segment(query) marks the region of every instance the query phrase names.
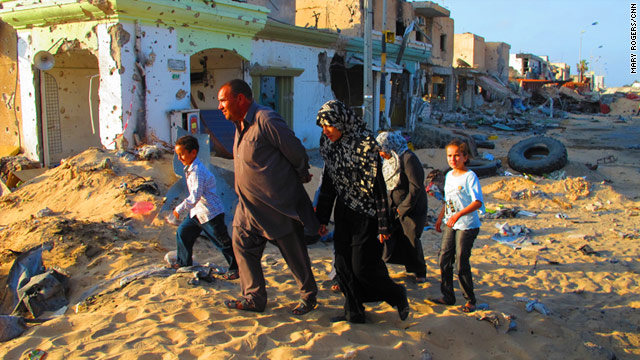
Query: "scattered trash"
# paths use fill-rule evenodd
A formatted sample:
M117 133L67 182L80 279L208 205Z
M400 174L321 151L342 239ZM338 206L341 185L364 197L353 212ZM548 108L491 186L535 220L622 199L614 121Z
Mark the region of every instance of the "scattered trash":
M539 244L536 242L531 240L529 235L533 231L525 226L518 225L516 226L509 226L507 222L503 224L495 224L496 228L498 228L499 232L492 236L492 239L504 245L510 246L515 249L519 249L525 246L530 246Z
M585 205L584 208L589 211L595 211L593 212L603 209L603 208L604 205L599 201L594 202L596 203Z
M598 166L598 164L585 163L584 165L590 170L594 171L597 170Z
M127 161L135 161L136 159L135 155L130 153L127 151L123 150L119 150L115 155Z
M140 279L153 276L167 277L171 275L172 271L170 269L163 267L156 267L148 269L139 271L130 275L125 276L120 279L119 286L120 288L125 286L134 281Z
M486 218L491 219L508 218L535 217L538 215L535 213L523 210L520 210L516 208L503 208L495 210L491 209L487 209L486 213L488 213L483 216Z
M609 262L614 264L619 263L619 260L617 258L613 257L609 259Z
M580 251L585 255L597 255L598 253L591 248L588 244L584 244L577 250Z
M494 313L488 312L490 313L476 313L476 319L479 321L487 321L491 323L497 331L500 326L500 320L498 316Z
M548 174L548 178L555 180L563 180L567 178L566 173L564 170L556 170Z
M38 211L36 216L39 218L45 217L53 215L53 211L47 207L44 208Z
M500 130L509 131L515 131L515 129L509 126L503 124L499 124L494 124L491 126Z
M201 266L191 266L181 267L176 270L176 273L189 273L193 274L193 279L189 281L190 285L199 285L199 280L203 280L210 283L216 281L212 274L217 271L217 267L214 263L212 267L210 264L206 266L205 265Z
M100 162L99 167L99 168L104 169L111 169L113 168L113 164L110 158L106 158Z
M490 307L489 304L485 303L481 303L476 305L476 310L489 310Z
M515 170L522 173L529 173L537 175L548 174L556 170L562 169L567 163L567 151L565 145L561 142L553 138L542 136L535 136L520 141L512 146L508 153L508 162L510 167Z
M52 249L51 243L44 243L46 244L36 246L18 255L11 267L2 294L1 311L6 314L11 313L19 304L21 300L18 294L18 289L26 285L31 277L43 273L45 268L42 262L42 253L44 250L48 251Z
M47 356L47 352L43 350L37 349L33 350L32 350L27 353L27 360L44 360Z
M604 157L597 160L596 163L597 164L604 164L613 163L617 161L617 158L612 155L611 155Z
M529 299L525 297L515 297L515 301L522 302L526 302L526 311L529 312L536 311L546 316L553 314L547 306L536 299Z
M11 314L20 314L28 311L35 319L46 311L54 311L69 304L66 295L68 288L68 276L52 269L48 271L31 277L27 283L17 289L17 293L19 298L19 302Z
M565 220L568 219L568 215L565 213L557 213L555 216L556 218Z
M144 182L128 190L131 193L137 193L141 191L144 192L154 195L159 196L160 192L156 183L152 180L145 180Z
M503 316L508 323L508 326L505 332L506 333L510 332L511 331L516 331L517 329L517 325L515 320L516 318L516 316L511 314L507 314L503 313Z
M27 328L26 324L23 318L14 316L6 315L0 315L0 342L8 341L21 335Z
M164 151L159 146L155 145L143 145L140 149L136 150L139 157L146 160L157 159L161 158Z
M492 154L486 153L481 157L486 160L492 161L494 160L494 156Z
M513 191L511 194L511 199L518 200L530 199L534 197L539 197L549 199L551 198L544 192L539 190L524 189L526 190L517 191Z
M131 209L131 210L134 214L145 215L150 213L155 207L156 206L152 203L147 201L140 201L135 203Z
M533 300L529 302L528 302L526 306L526 312L530 312L534 310L546 316L550 316L551 312L547 307L546 305L542 303L537 300Z
M537 217L537 214L535 213L523 210L519 210L516 215L516 217L524 217L522 216L529 217Z
M47 354L47 352L43 350L37 349L33 350L32 350L28 353L27 354L27 360L43 360L46 358Z

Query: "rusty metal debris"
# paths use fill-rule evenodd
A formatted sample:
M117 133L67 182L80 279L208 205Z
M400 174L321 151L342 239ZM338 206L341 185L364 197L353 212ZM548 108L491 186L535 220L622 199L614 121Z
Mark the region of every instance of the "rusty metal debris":
M611 155L604 157L597 160L596 163L597 164L604 164L613 163L617 161L617 158L612 155Z

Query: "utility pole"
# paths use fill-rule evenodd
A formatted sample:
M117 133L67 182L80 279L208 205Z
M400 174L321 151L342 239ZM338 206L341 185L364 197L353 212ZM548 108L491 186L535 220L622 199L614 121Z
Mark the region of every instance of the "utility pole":
M364 71L363 88L363 119L370 129L374 131L373 116L373 88L372 65L372 21L373 11L372 0L365 0L365 25L363 30L364 32L364 66L363 73Z
M387 122L386 113L386 46L387 38L386 23L387 5L387 1L383 0L382 19L382 30L381 53L380 88L379 108L380 114L380 125L385 128L390 127L390 122Z

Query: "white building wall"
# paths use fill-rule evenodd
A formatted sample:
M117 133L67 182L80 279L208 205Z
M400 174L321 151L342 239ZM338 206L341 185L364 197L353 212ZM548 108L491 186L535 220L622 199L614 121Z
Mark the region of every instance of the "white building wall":
M22 31L17 33L18 39L18 43L17 47L20 89L20 93L22 106L22 123L24 155L31 159L41 161L38 151L38 126L35 97L36 95L36 90L34 86L34 76L37 76L37 72L27 71L23 71L26 69L31 69L34 54L33 50L29 45L31 42L31 36L29 31Z
M118 135L123 133L123 129L126 124L125 139L133 146L133 133L135 129L135 124L127 125L127 119L131 123L136 120L133 116L133 112L139 109L140 104L133 101L137 98L132 92L133 82L124 81L127 77L120 77L116 62L111 55L111 37L108 31L113 24L101 24L96 27L98 42L98 64L100 76L99 95L99 110L100 118L99 125L102 145L110 149L115 149L115 140ZM122 60L126 73L128 68L131 73L132 53L133 46L131 39L123 48L121 52ZM133 28L123 24L131 35ZM123 90L127 88L131 91Z
M141 30L144 35L141 44L143 60L146 64L145 68L146 76L146 110L147 134L154 136L163 141L170 142L170 125L168 111L173 110L190 109L191 84L190 79L190 57L183 53L178 53L176 32L165 28L160 28L153 26L141 26ZM169 59L173 60L184 61L186 71L170 71L168 63Z
M294 78L294 109L293 130L306 148L311 149L318 147L321 130L316 124L316 115L321 106L327 101L335 98L331 88L331 84L329 72L329 64L336 51L329 49L323 49L294 44L290 44L261 40L256 40L253 45L251 61L252 65L258 63L263 66L302 68L306 70L299 76ZM327 58L325 82L321 82L318 70L318 55L322 52L326 52Z
M509 57L509 66L511 67L520 73L520 75L524 76L523 65L523 63L522 58L518 58L516 54L510 54Z

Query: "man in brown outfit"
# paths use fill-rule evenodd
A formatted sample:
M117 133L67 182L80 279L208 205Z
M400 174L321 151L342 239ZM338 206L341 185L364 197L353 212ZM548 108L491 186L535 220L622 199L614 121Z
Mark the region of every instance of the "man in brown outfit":
M225 300L226 308L263 312L268 302L261 260L267 241L277 246L291 271L300 289L301 300L290 312L295 315L303 315L316 308L317 287L311 268L311 263L304 240L304 227L317 233L319 224L303 184L311 180L307 154L302 144L278 113L253 101L251 88L244 80L236 79L222 85L218 94L219 106L226 118L235 124L236 130L233 152L234 156L235 189L239 199L232 225L233 229L232 242L235 255L238 262L243 297L236 300Z

